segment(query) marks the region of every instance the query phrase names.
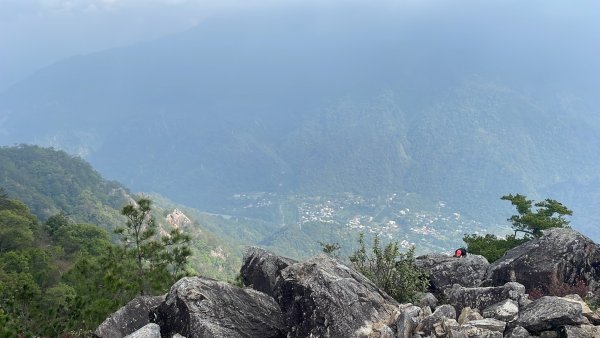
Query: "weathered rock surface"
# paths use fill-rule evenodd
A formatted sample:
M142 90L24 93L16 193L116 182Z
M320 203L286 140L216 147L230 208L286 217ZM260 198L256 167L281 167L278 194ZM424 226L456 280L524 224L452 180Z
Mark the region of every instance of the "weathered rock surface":
M431 254L417 257L415 262L418 267L423 269L429 273L430 277L430 287L431 291L437 294L442 293L444 289L450 287L454 284L459 284L465 287L471 287L478 286L485 279L486 271L489 265L488 261L483 256L477 255L470 255L459 258L441 254Z
M430 315L425 317L417 327L417 331L423 332L426 336L437 332L436 328L440 328L443 323L445 319L449 319L456 320L456 310L451 305L442 305L436 308L434 312Z
M469 321L462 326L469 327L476 327L482 329L503 333L506 327L506 322L499 320L491 318L484 318L484 319Z
M455 307L457 312L461 312L463 308L470 307L473 309L478 309L480 312L484 309L492 305L508 299L517 301L524 296L525 290L524 286L518 283L507 283L503 286L497 287L483 287L467 288L456 285L449 289L446 289L445 294L447 298L447 302Z
M431 294L425 294L417 307L411 304L399 304L358 272L325 255L320 255L304 262L283 258L261 249L251 248L244 257L244 265L241 270L244 283L252 287L243 289L221 282L199 277L183 278L174 285L166 297L141 297L131 302L107 319L96 331L97 336L106 337L153 338L158 336L158 326L162 337L290 337L449 338L563 338L600 337L600 328L588 324L600 322L600 311L592 312L580 296L543 297L535 301L528 300L523 284L512 282L501 285L464 287L458 284L448 287L447 282L461 282L467 285L477 285L480 279L468 258L448 258L435 261L443 267L429 266L433 282L443 304L436 307L437 299ZM554 261L545 271L560 277L561 270L567 276L595 276L595 263L586 259L594 256L594 250L584 246L582 250L589 250L583 258L574 253L569 259L582 261L582 267L572 262ZM545 236L557 236L570 245L581 249L580 243L573 243L563 239L570 237L569 232L551 232ZM514 258L531 265L531 258L525 253ZM517 279L517 270L510 270L511 279ZM455 276L451 273L461 269L467 270ZM537 247L530 248L533 252L545 243L538 243ZM493 283L490 274L484 283ZM422 259L422 264L429 264L427 259ZM149 319L157 324L147 325ZM456 321L457 310L461 315ZM534 277L539 271L529 274Z
M531 335L526 329L521 326L516 326L504 337L509 338L527 338L531 337Z
M140 329L131 334L128 335L124 338L161 338L160 327L160 326L154 323L149 323Z
M226 283L200 277L187 277L180 280L172 286L165 300L153 313L156 318L155 322L161 326L161 335L169 337L177 332L187 338L204 337L286 337L286 329L279 307L272 297L252 289L242 289Z
M462 310L458 319L458 323L462 325L463 324L469 321L483 319L483 316L480 314L478 309L471 309L471 307L464 307Z
M395 318L397 314L398 303L361 274L354 270L325 255L319 255L307 261L293 264L282 270L277 280L274 293L274 297L279 304L289 326L289 337L327 336L336 337L352 337L369 334L373 327L380 325L395 325Z
M165 296L140 296L135 298L110 316L102 323L98 327L93 334L97 337L108 338L120 338L132 333L143 327L150 322L149 315L152 309L160 304L164 300Z
M489 266L486 277L492 285L501 285L507 282L516 281L524 285L528 291L535 288L544 290L552 279L556 278L561 282L572 284L579 280L584 280L588 286L595 288L600 280L600 247L588 238L574 230L557 228L544 231L544 235L539 238L534 239L508 251L503 257Z
M297 262L294 260L278 256L273 253L257 247L250 247L246 252L243 258L243 264L240 272L245 286L249 286L256 290L270 295L274 294L276 280L282 270Z
M519 310L519 307L517 302L511 299L507 299L499 303L494 304L488 307L483 310L483 316L487 318L492 318L504 321L505 322L509 322L517 318Z
M400 309L398 317L396 322L397 334L397 338L409 338L413 337L413 333L415 329L420 322L421 308L410 304L404 304L400 305Z
M432 308L434 308L436 307L438 303L438 299L431 293L427 292L429 293L426 293L422 296L420 301L419 304L420 307L428 306Z
M560 331L560 336L566 338L596 338L600 337L600 327L596 326L588 325L584 325L580 326L564 326Z
M465 325L461 327L460 333L461 333L463 337L468 338L502 338L503 334L500 332L490 330L483 328L472 326Z
M532 302L532 303L521 309L516 324L523 327L532 333L537 333L548 330L553 330L566 325L580 325L589 323L586 318L582 316L582 309L580 304L560 297L546 296Z

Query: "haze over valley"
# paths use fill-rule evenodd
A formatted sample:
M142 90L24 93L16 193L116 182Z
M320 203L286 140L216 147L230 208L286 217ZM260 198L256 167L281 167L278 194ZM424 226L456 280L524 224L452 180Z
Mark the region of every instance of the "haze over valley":
M507 233L513 208L499 197L516 192L537 200L549 197L560 201L573 210L572 226L598 242L600 184L600 117L597 93L599 77L598 44L600 26L592 14L599 6L541 2L412 1L400 2L321 2L216 6L190 1L174 2L167 7L174 18L187 7L186 20L198 13L193 27L153 27L144 35L141 27L152 27L152 23L137 24L138 38L120 36L124 43L113 45L100 38L96 49L89 40L83 49L36 70L14 61L13 77L22 79L4 83L0 97L0 144L7 146L24 143L58 148L87 160L103 176L135 191L150 193L199 217L211 217L211 231L233 245L256 244L296 256L307 256L319 250L318 241L353 244L361 232L400 242L406 249L414 244L419 252L446 251L462 244L463 234ZM135 6L157 17L160 6L115 0L113 8L98 7L97 25L117 37L106 18L135 13ZM93 15L73 7L74 15ZM77 50L79 42L73 40L68 50Z

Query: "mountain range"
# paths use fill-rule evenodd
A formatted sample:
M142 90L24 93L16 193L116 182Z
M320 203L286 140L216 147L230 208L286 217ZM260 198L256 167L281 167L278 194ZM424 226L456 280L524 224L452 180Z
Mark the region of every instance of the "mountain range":
M433 204L442 203L469 217L492 225L502 223L512 212L498 197L510 193L522 193L534 199L550 197L561 201L574 210L573 225L594 239L600 238L593 225L600 217L594 206L600 193L600 123L593 95L580 83L565 81L557 71L540 80L536 61L510 54L505 60L506 42L491 43L487 60L476 59L473 46L485 40L485 32L473 33L456 47L464 47L465 55L449 55L443 44L449 34L466 33L446 22L447 32L428 32L425 27L395 22L393 14L377 22L355 19L337 25L303 13L285 20L256 14L236 17L236 25L229 25L231 18L206 22L191 30L145 43L67 59L46 68L0 94L0 144L31 143L57 147L89 160L100 173L137 191L157 192L181 204L220 214L250 216L245 209L232 207L234 196L257 193L277 194L277 207L257 219L286 225L279 210L284 200L296 196L341 196L348 193L374 198L394 193L414 193ZM521 74L499 72L516 59ZM550 55L544 64L552 66L555 60Z

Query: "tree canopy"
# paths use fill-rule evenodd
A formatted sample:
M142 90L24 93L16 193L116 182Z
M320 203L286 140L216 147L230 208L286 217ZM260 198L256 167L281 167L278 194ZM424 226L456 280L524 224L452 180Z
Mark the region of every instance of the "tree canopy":
M564 217L572 215L572 211L558 201L551 199L546 199L536 203L525 196L520 194L509 194L501 197L501 200L510 201L512 205L516 207L517 213L506 220L511 222L514 233L503 238L498 237L492 234L488 234L481 236L476 234L466 235L463 239L467 246L469 252L482 255L491 262L495 261L501 257L509 250L533 238L541 236L544 230L552 228L561 228L569 226L569 221ZM517 233L523 233L522 237L517 237Z
M526 237L529 236L537 237L541 236L543 230L554 228L560 228L567 227L570 222L563 217L572 215L572 211L558 201L551 199L547 199L533 204L533 200L528 200L525 195L518 194L514 195L510 194L501 197L502 200L510 201L517 209L518 215L513 215L508 219L512 224L515 235L519 232L524 233Z

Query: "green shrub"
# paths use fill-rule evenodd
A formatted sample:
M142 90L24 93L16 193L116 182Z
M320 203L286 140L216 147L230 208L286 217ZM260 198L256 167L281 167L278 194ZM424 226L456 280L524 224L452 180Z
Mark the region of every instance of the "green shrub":
M400 303L417 302L420 294L425 291L429 285L429 281L427 273L417 268L414 261L414 246L404 253L400 252L399 247L397 242L388 243L385 247L380 247L380 241L377 235L374 239L372 249L372 254L368 254L365 246L363 233L359 238L359 248L349 258L355 269L371 280L376 285L395 299Z
M497 236L490 234L483 236L474 235L467 235L462 239L467 245L467 251L472 254L482 255L491 263L499 259L509 250L528 241L528 238L523 238L517 239L515 235L510 235L505 238L498 238Z

